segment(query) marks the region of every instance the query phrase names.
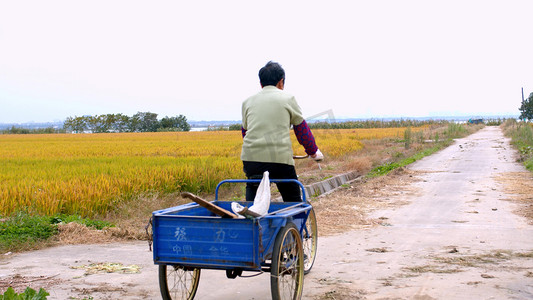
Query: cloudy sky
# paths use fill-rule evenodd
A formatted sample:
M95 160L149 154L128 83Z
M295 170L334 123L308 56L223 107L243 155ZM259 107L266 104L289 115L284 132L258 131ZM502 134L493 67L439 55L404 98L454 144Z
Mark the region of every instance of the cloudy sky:
M470 1L466 0L429 1L334 1L232 1L131 1L96 0L90 1L18 1L0 0L0 123L42 122L60 120L73 116L119 113L132 115L139 111L156 112L162 117L183 114L190 120L240 120L241 102L260 89L257 72L269 60L279 61L286 70L286 90L295 96L307 117L330 110L336 118L429 117L448 115L472 116L518 114L522 86L527 97L533 90L532 19L533 1Z

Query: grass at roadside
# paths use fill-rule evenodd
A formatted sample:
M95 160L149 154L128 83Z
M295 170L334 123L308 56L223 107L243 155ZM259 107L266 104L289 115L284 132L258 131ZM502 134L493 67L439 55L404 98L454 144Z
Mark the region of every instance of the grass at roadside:
M518 122L513 119L509 119L501 126L506 136L511 138L511 144L518 150L519 154L517 161L523 163L525 167L528 171L522 172L516 172L504 173L496 179L503 183L508 194L512 195L509 200L519 205L516 213L527 218L530 224L533 224L533 202L531 197L533 190L532 178L533 174L533 124L524 122Z
M96 229L101 229L112 226L109 222L92 220L83 218L77 215L64 215L46 216L30 215L24 212L20 212L6 219L0 219L0 253L10 251L22 251L37 248L48 241L48 239L57 234L58 230L57 225L61 223L66 223L75 222Z
M528 170L533 172L533 125L530 123L518 122L513 119L509 119L502 125L506 136L510 137L512 139L511 142L518 150L520 154L519 161L523 162L525 166Z
M407 158L401 160L397 162L390 162L379 166L372 169L366 176L369 178L385 175L394 170L398 168L406 166L422 158L430 155L438 151L448 145L449 143L442 142L432 147L425 149Z

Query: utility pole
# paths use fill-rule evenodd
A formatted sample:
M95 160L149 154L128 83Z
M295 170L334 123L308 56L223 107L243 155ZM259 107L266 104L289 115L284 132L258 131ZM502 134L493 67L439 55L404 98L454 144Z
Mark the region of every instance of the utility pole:
M522 88L522 101L520 109L519 109L521 112L522 121L524 121L525 122L527 118L526 117L528 109L526 107L526 103L524 98L523 87ZM529 99L528 101L530 101Z

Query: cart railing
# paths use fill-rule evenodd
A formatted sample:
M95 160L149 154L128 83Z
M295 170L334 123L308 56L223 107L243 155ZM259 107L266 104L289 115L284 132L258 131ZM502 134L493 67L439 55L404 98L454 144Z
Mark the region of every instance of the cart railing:
M215 191L215 201L218 201L218 192L221 185L225 183L260 183L262 179L229 179L219 182L218 184ZM270 179L270 182L275 183L294 183L298 184L302 192L302 201L308 203L307 199L304 185L299 181L295 179Z
M311 208L310 204L303 202L276 202L271 205L272 212L261 217L250 219L241 219L221 218L217 216L198 214L198 212L206 210L197 204L191 206L185 205L158 211L153 213L154 239L154 263L159 264L172 264L196 268L215 269L230 269L239 268L250 271L254 270L259 271L264 267L264 262L272 251L275 239L280 229L286 226L289 222L297 226L301 237ZM217 204L226 209L230 209L231 201L218 201Z

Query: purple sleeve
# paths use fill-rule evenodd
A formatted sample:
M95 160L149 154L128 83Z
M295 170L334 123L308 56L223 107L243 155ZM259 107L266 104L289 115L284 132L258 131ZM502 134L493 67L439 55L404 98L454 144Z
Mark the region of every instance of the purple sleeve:
M247 130L242 127L241 126L242 137L244 138L246 134Z
M294 132L296 136L299 143L305 148L305 152L310 155L314 155L317 152L318 148L315 142L315 140L313 135L310 129L305 120L301 123L301 124L293 126Z

